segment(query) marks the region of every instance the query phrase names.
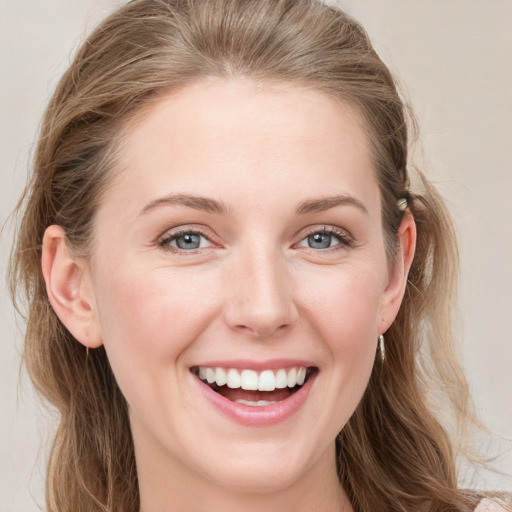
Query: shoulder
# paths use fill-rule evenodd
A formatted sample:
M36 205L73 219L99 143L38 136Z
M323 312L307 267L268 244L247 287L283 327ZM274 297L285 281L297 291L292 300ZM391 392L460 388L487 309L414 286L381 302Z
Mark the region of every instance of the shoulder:
M512 499L502 500L497 500L485 498L481 501L480 501L474 512L512 512Z

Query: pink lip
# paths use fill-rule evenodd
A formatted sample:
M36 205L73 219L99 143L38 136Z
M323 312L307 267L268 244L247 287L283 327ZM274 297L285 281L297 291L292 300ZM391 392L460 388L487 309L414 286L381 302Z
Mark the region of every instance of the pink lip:
M246 405L233 402L214 391L205 383L196 376L193 377L198 384L203 395L212 406L219 412L233 421L245 426L254 427L265 427L275 425L286 420L300 409L305 402L314 383L317 373L313 373L303 386L289 397L274 404L260 407ZM233 361L229 361L229 365L215 364L218 367L224 366L233 368ZM305 366L303 363L290 366ZM254 364L249 367L254 369ZM245 369L249 366L241 366ZM210 363L204 366L210 366ZM280 369L284 366L278 366Z
M277 370L282 368L303 367L310 367L315 366L313 363L302 360L294 359L276 359L260 361L237 359L235 360L217 360L204 362L194 366L197 366L213 368L219 367L220 368L230 368L242 370L245 369L251 369L255 371L261 371L269 369L272 370Z

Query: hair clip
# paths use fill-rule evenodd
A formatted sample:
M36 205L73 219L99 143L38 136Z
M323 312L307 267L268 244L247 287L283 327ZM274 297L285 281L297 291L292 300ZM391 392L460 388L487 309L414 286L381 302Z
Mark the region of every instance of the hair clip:
M397 201L397 206L399 210L400 211L404 211L407 209L408 203L407 199L406 198L402 198Z

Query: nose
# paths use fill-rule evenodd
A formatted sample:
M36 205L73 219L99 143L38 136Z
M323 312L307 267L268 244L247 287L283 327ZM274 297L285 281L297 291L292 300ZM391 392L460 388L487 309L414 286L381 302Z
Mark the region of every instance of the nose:
M240 255L236 262L229 272L227 288L228 292L228 299L225 308L225 315L226 321L230 328L258 339L269 338L291 328L298 318L298 314L293 299L293 283L285 262L271 249L267 251L252 251L244 256Z

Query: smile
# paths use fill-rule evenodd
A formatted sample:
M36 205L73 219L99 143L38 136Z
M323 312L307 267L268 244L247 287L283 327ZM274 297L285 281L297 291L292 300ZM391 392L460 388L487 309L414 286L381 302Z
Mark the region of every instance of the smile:
M238 421L245 424L255 426L276 423L284 419L297 410L306 398L309 386L318 372L318 368L307 366L296 366L273 369L264 369L259 371L252 369L230 368L223 366L197 366L190 369L196 375L201 384L202 391L214 406Z
M241 370L230 368L232 369L203 367L198 367L198 377L209 384L214 384L219 387L226 386L231 389L240 389L250 391L273 391L277 389L293 388L304 384L308 370L306 367L272 370L265 370L259 373L254 370L248 369Z

